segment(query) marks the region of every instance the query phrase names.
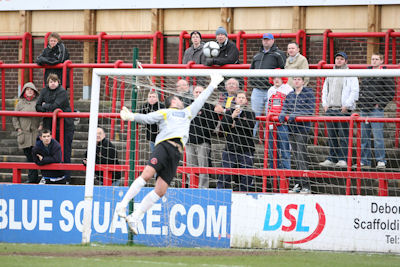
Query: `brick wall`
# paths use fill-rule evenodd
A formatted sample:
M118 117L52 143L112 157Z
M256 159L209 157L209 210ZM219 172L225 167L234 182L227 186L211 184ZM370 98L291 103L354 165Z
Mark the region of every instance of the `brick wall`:
M3 39L0 43L0 59L3 63L7 64L18 63L18 51L19 41L13 40L9 40L3 41ZM18 70L14 69L6 69L5 72L5 85L6 91L5 98L13 98L17 96L18 90Z

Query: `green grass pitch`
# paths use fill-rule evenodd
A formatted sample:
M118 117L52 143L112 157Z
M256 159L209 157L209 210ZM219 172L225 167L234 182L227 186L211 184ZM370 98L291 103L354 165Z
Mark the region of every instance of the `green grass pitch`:
M87 246L81 245L57 245L23 244L0 243L0 266L38 266L42 267L51 266L97 266L144 266L148 267L157 266L228 266L321 266L400 266L400 255L384 254L352 253L325 252L317 251L279 250L222 249L198 248L161 248L140 246L91 244Z

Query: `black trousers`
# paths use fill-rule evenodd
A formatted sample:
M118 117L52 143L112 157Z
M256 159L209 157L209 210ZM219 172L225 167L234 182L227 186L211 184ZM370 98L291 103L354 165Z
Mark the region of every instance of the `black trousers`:
M38 170L33 170L29 169L28 172L28 183L39 183L40 180L38 174ZM35 162L33 161L32 148L33 148L32 146L30 147L24 148L23 151L26 157L28 162Z
M71 163L72 145L73 138L74 134L74 130L66 129L64 131L64 152L63 154L64 158L63 162L66 163ZM67 183L69 183L71 180L70 175L70 171L69 170L65 170L65 175ZM59 141L60 140L59 131L57 131L56 135L56 139Z

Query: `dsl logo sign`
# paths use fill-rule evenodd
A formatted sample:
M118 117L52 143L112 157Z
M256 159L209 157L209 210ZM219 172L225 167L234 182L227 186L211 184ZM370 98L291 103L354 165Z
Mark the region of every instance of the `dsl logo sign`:
M309 226L303 225L303 221L304 215L305 204L298 205L296 204L290 204L285 207L284 212L282 212L282 206L278 204L276 207L276 211L278 215L277 222L272 224L271 219L271 215L272 211L271 204L268 204L267 209L263 231L273 231L277 230L281 228L282 231L289 232L294 230L297 232L310 232ZM305 243L314 239L321 234L325 226L326 220L324 212L320 205L317 202L315 207L318 215L318 223L316 229L308 236L300 240L294 241L283 241L284 243L293 244L298 244ZM282 224L282 220L283 214L290 223L291 224L287 226ZM291 210L294 210L298 212L291 212Z

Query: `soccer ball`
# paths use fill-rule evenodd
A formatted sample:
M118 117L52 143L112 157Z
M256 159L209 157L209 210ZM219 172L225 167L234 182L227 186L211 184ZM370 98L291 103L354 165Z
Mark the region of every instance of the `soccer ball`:
M206 57L210 58L211 57L217 57L219 54L220 47L218 43L214 41L208 41L203 47L203 53Z

